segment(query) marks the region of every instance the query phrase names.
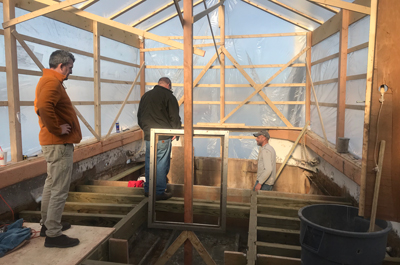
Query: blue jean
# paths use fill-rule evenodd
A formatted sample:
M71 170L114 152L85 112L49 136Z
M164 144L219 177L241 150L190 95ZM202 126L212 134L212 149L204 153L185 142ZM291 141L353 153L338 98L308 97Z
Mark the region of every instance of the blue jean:
M157 165L156 174L156 194L158 195L164 193L167 187L167 183L166 181L167 177L170 167L171 143L171 139L166 140L162 140L158 141L157 146L157 162L156 167ZM144 185L144 191L149 193L149 181L150 159L150 141L146 141L145 168L145 175L146 181Z
M262 184L261 187L260 191L261 190L271 191L273 188L273 186L266 184ZM257 180L253 188L253 192L254 191L257 184L259 183L258 180Z

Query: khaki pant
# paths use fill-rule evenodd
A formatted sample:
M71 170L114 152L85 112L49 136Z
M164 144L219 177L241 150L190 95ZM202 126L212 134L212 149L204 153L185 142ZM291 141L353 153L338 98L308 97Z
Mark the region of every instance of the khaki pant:
M42 220L39 222L47 227L46 235L49 237L56 237L62 235L61 228L62 228L61 219L70 185L73 163L73 152L74 148L72 144L61 145L46 145L41 147L47 164L47 175L42 196L41 213Z

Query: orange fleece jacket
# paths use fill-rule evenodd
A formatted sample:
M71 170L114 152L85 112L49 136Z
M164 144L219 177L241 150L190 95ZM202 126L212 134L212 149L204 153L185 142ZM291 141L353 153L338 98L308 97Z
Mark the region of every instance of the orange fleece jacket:
M66 77L66 76L51 69L43 69L43 75L39 81L36 88L36 95L34 103L35 111L39 118L40 133L39 134L39 141L41 145L48 145L72 143L80 143L82 136L79 122L69 97L62 83ZM62 131L60 125L68 123L71 127L71 132L65 135L61 135Z

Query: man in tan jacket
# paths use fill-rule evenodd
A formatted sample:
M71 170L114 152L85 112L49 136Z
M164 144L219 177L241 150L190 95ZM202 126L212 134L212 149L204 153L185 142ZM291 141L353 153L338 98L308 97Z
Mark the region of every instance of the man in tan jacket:
M71 181L73 162L73 144L81 142L82 136L80 126L75 112L69 97L63 84L63 81L68 79L69 74L72 74L72 70L75 59L73 55L67 51L57 50L51 54L49 62L50 69L43 69L43 74L36 88L36 95L34 104L39 120L40 131L39 136L39 141L42 147L42 151L47 163L47 177L45 183L42 198L41 213L42 221L41 219L42 228L40 234L42 236L46 236L44 247L54 247L65 248L75 246L79 244L79 240L62 234L62 231L71 228L70 224L65 223L61 225L61 218Z

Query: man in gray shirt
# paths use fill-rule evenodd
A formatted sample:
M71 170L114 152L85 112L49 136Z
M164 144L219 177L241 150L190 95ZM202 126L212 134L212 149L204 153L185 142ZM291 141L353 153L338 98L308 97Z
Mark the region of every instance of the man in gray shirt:
M258 161L257 180L253 189L254 191L263 190L268 190L268 191L272 190L275 181L276 175L276 153L273 147L268 143L270 138L269 132L266 130L262 130L257 133L253 134L256 138L257 145L262 147L259 149Z

